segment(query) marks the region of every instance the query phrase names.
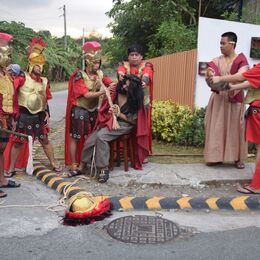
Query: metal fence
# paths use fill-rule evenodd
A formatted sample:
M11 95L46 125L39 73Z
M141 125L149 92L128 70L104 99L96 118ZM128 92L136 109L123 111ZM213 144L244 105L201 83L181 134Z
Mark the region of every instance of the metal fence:
M179 104L187 105L191 107L194 107L195 84L196 68L197 50L193 48L193 50L171 54L151 59L146 61L151 62L154 66L154 84L153 89L154 95L154 99L161 100L171 100Z

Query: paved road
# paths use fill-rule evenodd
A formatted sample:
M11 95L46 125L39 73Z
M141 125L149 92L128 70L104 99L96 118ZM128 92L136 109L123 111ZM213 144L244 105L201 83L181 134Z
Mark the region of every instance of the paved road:
M51 116L51 123L54 123L61 120L65 117L66 106L67 98L67 90L63 90L65 91L61 91L52 93L53 97L53 99L49 101L49 104Z

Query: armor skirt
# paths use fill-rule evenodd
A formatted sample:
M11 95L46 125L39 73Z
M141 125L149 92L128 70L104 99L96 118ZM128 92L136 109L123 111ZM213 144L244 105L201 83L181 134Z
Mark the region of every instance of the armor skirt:
M89 135L92 131L95 125L96 120L97 116L97 109L93 112L89 112L89 111L85 109L80 107L75 106L71 109L70 124L70 136L74 139L78 140Z
M22 111L20 114L17 124L16 129L17 132L32 136L33 140L39 140L40 142L46 139L47 134L49 130L47 123L45 120L47 114L43 111L36 114L31 114L30 112L26 111ZM27 138L15 136L13 137L16 142L25 142Z

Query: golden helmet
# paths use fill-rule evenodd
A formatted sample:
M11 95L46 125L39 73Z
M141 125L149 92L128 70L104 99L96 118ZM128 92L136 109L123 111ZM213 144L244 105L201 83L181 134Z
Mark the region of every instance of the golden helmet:
M43 67L46 61L44 55L43 56L43 51L46 45L42 38L33 37L30 43L28 51L28 59L29 63L28 67L29 73L31 73L34 66L38 65L41 69L41 71L43 71Z
M11 59L12 48L9 46L9 42L13 39L13 36L9 34L0 32L0 66L2 67L6 67Z

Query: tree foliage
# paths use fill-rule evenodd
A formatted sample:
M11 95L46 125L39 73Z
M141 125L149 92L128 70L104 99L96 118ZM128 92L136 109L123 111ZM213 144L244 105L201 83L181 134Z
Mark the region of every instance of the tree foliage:
M44 51L44 55L46 56L45 75L51 80L59 81L63 81L69 77L75 67L80 66L81 45L77 43L73 38L68 37L68 47L65 51L63 43L65 39L61 38L52 37L49 31L45 31L35 32L30 28L26 27L23 23L0 21L0 31L8 33L14 35L13 44L13 63L17 63L21 66L23 70L26 70L28 64L27 53L27 48L33 36L42 37L47 44L47 46Z
M115 63L119 61L127 58L126 49L132 44L136 42L142 46L146 54L146 58L151 58L157 56L191 49L196 47L198 19L200 10L200 16L212 18L223 19L223 13L226 18L238 19L239 4L240 0L203 0L201 1L195 0L114 0L112 9L107 14L114 21L109 25L114 36L110 41L108 52L111 62ZM199 1L202 4L199 10Z

